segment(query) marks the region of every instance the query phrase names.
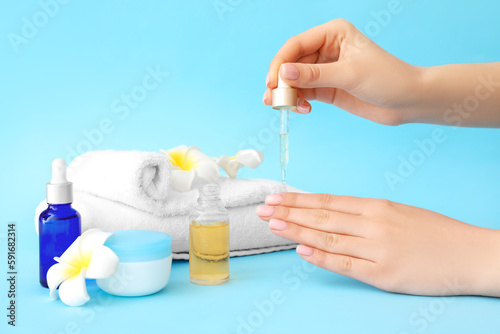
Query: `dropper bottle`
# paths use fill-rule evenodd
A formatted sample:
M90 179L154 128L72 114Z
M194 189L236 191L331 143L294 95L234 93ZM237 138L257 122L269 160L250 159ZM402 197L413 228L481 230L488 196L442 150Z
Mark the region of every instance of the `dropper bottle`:
M230 237L228 213L220 197L220 188L218 184L205 184L199 190L198 206L193 207L190 215L189 234L189 262L190 282L201 285L217 285L226 283L229 279L229 258L230 254L229 235Z
M52 164L52 180L46 185L48 208L41 213L39 217L39 278L41 286L48 287L46 277L48 269L56 263L53 257L60 257L81 233L81 222L80 215L71 205L73 198L73 190L72 183L67 181L66 174L66 164L64 160L59 158L54 160Z
M280 162L282 178L282 183L286 185L286 174L289 157L289 142L288 138L289 130L289 110L297 107L297 91L285 83L279 74L278 79L278 87L272 91L272 107L277 110L280 110Z

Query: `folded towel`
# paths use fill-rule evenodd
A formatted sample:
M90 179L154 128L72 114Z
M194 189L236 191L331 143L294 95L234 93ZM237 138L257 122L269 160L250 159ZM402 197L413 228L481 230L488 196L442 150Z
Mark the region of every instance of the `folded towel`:
M78 157L69 164L67 174L69 180L73 182L75 192L80 192L115 201L135 207L139 207L151 212L158 206L158 202L165 200L168 194L170 174L170 166L167 158L164 154L153 152L129 151L91 151Z
M126 229L140 229L153 230L167 233L173 236L172 249L174 259L188 259L189 245L188 237L189 233L189 208L195 205L199 191L195 189L184 193L172 192L164 201L164 207L153 213L142 210L118 201L95 196L86 192L75 191L73 207L82 215L82 230L96 227L108 231ZM263 253L294 248L296 244L275 235L270 231L266 223L259 219L255 212L256 207L264 203L265 196L273 193L289 191L301 192L291 187L287 187L278 182L269 180L253 180L220 178L221 198L228 211L230 226L230 244L231 256L239 256ZM39 215L47 206L44 200L35 211L35 224L38 229L37 219Z

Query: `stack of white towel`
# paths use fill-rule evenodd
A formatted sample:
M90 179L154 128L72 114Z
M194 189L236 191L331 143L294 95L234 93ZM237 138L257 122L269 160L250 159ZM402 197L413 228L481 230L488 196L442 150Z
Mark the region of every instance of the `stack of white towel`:
M73 206L82 215L82 230L96 227L108 231L124 229L144 229L164 232L173 236L172 250L174 259L188 259L189 245L188 241L189 223L188 217L190 208L196 205L199 190L195 189L183 193L175 191L169 186L170 174L170 166L167 157L161 153L132 151L93 151L84 154L74 160L68 167L68 179L73 182L74 192ZM220 181L222 202L228 210L230 225L230 238L231 256L239 256L263 253L294 248L296 244L271 233L266 222L259 219L255 212L256 207L263 204L266 196L278 192L299 191L275 181L262 180L233 179L221 177ZM48 206L44 200L36 209L35 225L38 229L38 215Z

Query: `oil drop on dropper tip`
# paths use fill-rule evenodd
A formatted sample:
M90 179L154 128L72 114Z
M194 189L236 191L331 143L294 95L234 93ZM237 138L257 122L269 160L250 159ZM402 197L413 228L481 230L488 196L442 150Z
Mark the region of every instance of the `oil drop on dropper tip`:
M286 184L286 173L289 157L289 142L288 138L289 130L289 110L297 107L297 91L286 84L279 75L278 82L278 87L272 91L272 107L277 110L280 110L280 160L282 180L283 184Z

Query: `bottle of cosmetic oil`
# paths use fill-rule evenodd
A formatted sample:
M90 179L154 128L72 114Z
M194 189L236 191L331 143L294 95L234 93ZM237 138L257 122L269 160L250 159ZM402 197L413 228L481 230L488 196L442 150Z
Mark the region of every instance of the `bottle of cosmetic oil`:
M67 181L66 176L66 162L62 159L54 159L52 166L52 178L51 182L47 183L47 198L48 208L39 215L39 279L42 286L47 287L46 275L49 268L57 262L53 258L61 256L64 252L74 241L81 233L81 228L80 215L71 205L73 198L72 183Z
M203 285L217 285L226 283L229 279L229 224L227 212L222 203L219 195L221 190L217 184L207 184L200 188L199 193L198 205L194 208L190 218L189 237L189 259L190 279L192 283Z

